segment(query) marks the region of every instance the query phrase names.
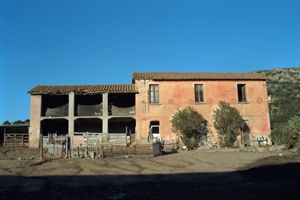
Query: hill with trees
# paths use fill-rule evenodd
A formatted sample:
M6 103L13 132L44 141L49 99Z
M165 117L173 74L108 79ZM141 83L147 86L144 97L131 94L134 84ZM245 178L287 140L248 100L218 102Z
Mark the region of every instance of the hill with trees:
M268 80L268 94L271 95L270 111L271 123L273 129L272 132L272 137L275 143L282 143L286 135L285 130L288 122L292 117L296 116L300 116L300 67L294 67L292 68L279 68L268 70L258 71L258 73L262 73L267 76Z

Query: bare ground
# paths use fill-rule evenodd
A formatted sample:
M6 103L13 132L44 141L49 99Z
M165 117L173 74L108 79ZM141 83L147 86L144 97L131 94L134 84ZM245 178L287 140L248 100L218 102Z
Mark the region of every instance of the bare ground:
M149 158L127 158L123 157L99 159L60 159L49 161L37 160L38 154L29 149L19 150L18 156L11 151L10 159L16 158L22 160L9 160L7 152L0 148L0 191L1 199L120 199L233 199L237 198L250 199L299 199L298 194L300 183L300 156L287 153L262 152L264 153L231 151L207 151L201 150L189 151ZM35 153L34 157L30 156Z

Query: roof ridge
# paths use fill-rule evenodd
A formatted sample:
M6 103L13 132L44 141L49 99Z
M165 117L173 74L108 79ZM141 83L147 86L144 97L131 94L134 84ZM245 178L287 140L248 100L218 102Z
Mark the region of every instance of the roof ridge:
M248 72L181 72L171 71L173 72L168 71L162 72L163 71L158 71L156 72L133 72L133 74L138 73L200 73L198 74L205 73L210 73L214 74L217 73L221 74L225 73L223 74L227 73L225 74L229 73L233 73L235 74L242 73L258 73L254 71Z
M152 80L196 80L200 79L207 80L266 80L265 76L256 72L134 72L132 76L133 80L137 79Z

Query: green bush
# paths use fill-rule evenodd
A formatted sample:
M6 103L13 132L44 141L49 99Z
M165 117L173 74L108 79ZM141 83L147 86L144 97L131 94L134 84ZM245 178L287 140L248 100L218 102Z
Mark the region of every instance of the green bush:
M198 146L199 146L200 141L200 137L193 137L189 138L184 136L181 136L181 140L184 145L189 149L192 149Z
M183 145L184 145L191 149L196 147L198 146L202 136L207 134L206 120L205 120L201 114L191 107L187 107L182 110L178 110L174 115L171 121L173 131L179 134L179 137Z
M219 144L223 147L232 147L234 143L236 141L237 135L242 132L240 131L245 131L249 132L250 130L246 123L241 116L239 112L236 108L230 106L230 104L226 102L221 102L218 104L218 108L214 111L213 119L214 117L214 126L218 134Z
M286 130L287 123L274 123L273 126L272 133L271 131L271 136L273 144L279 145L286 144L288 140L288 134Z
M277 145L281 145L283 144L287 145L288 148L291 148L300 145L300 116L294 116L289 119L287 123L275 123L271 134L273 143Z
M290 148L292 147L299 146L300 142L300 116L295 116L291 118L290 118L287 124L286 130L288 135L286 143Z

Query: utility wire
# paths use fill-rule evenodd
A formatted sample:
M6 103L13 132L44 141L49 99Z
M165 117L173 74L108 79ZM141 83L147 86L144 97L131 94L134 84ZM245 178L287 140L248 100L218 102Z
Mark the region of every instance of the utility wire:
M153 59L160 62L171 62L182 63L190 65L191 64L196 64L188 61L192 59L197 59L194 57L182 57L173 55L163 54L153 53L155 52L137 51L128 49L116 48L110 48L97 45L91 45L76 43L70 41L51 39L44 37L38 36L34 37L22 36L6 31L0 31L0 38L2 41L21 42L26 42L31 44L29 45L37 45L44 48L52 47L55 48L76 50L83 51L87 53L91 53L91 49L94 52L107 54L111 53L123 56L129 57L140 58L144 58L149 59L150 56L153 61Z
M71 55L93 56L98 57L107 57L107 54L111 54L112 53L107 52L98 53L96 52L91 52L82 50L80 51L72 49L64 48L66 47L59 48L51 46L47 46L39 44L28 44L12 40L9 40L0 38L0 45L8 46L12 46L24 48L28 48L38 50L46 50L59 53L63 53ZM113 54L110 56L112 57L119 58L123 60L136 61L140 61L146 63L155 64L160 63L174 65L183 65L179 62L172 62L164 60L150 59L144 59L140 57L136 57L127 55L119 55Z

